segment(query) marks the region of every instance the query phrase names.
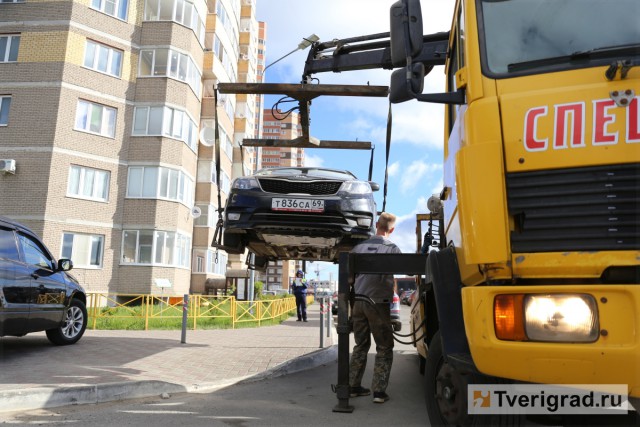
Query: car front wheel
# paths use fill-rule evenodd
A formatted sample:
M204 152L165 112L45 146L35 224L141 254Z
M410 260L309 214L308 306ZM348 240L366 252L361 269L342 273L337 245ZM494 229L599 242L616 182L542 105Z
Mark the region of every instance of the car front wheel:
M86 307L84 303L78 299L75 298L71 300L69 307L65 311L63 321L59 327L45 331L46 335L51 342L56 345L67 345L76 343L81 338L85 331L88 319Z

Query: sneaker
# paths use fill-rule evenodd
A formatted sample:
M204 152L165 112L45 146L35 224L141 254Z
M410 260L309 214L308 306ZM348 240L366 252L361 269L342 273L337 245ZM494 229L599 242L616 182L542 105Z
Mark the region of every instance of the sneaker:
M374 396L373 401L375 403L383 403L388 400L389 400L389 396L384 392L374 392Z
M350 397L366 396L371 394L369 393L371 393L370 389L365 388L361 386L356 386L358 387L350 387Z
M295 320L299 322L302 320L300 319Z
M306 319L304 319L303 322L308 322L308 320Z

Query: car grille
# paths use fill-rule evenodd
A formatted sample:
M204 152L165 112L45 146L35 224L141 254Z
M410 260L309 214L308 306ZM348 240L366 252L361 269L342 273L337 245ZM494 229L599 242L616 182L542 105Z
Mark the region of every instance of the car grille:
M273 226L277 224L301 224L308 227L313 224L321 223L340 224L347 225L348 223L343 216L339 215L316 214L302 213L293 213L289 212L285 213L275 212L257 212L252 215L252 220L256 220L262 224Z
M337 193L342 183L341 181L315 181L305 182L285 180L275 179L259 179L259 183L264 191L272 193L285 194L293 193L315 195L332 195Z
M640 163L630 164L508 174L506 179L508 208L515 221L515 230L511 232L511 243L513 252L538 252L616 250L640 249L640 239Z

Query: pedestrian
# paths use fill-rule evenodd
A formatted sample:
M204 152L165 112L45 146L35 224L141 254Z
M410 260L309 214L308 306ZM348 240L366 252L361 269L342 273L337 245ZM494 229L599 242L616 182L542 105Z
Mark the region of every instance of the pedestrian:
M296 301L297 317L297 321L307 322L307 281L304 277L304 272L301 270L297 270L296 276L291 285Z
M371 345L371 334L376 342L376 353L372 380L373 402L378 403L383 403L390 398L386 393L393 359L394 340L390 314L390 306L393 300L394 282L392 274L358 274L355 279L354 287L356 295L362 295L371 299L373 303L356 299L353 305L352 317L355 344L350 361L350 397L366 396L371 394L371 390L363 387L361 383L367 361L367 354ZM387 238L394 231L396 216L387 212L383 212L376 223L376 235L356 245L351 252L372 254L377 253L398 254L402 251Z

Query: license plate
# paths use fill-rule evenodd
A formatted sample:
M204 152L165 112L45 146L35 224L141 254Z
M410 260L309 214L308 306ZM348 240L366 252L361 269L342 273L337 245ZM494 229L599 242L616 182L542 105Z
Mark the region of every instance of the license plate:
M324 200L306 199L284 198L272 198L272 210L283 211L308 212L324 212Z

